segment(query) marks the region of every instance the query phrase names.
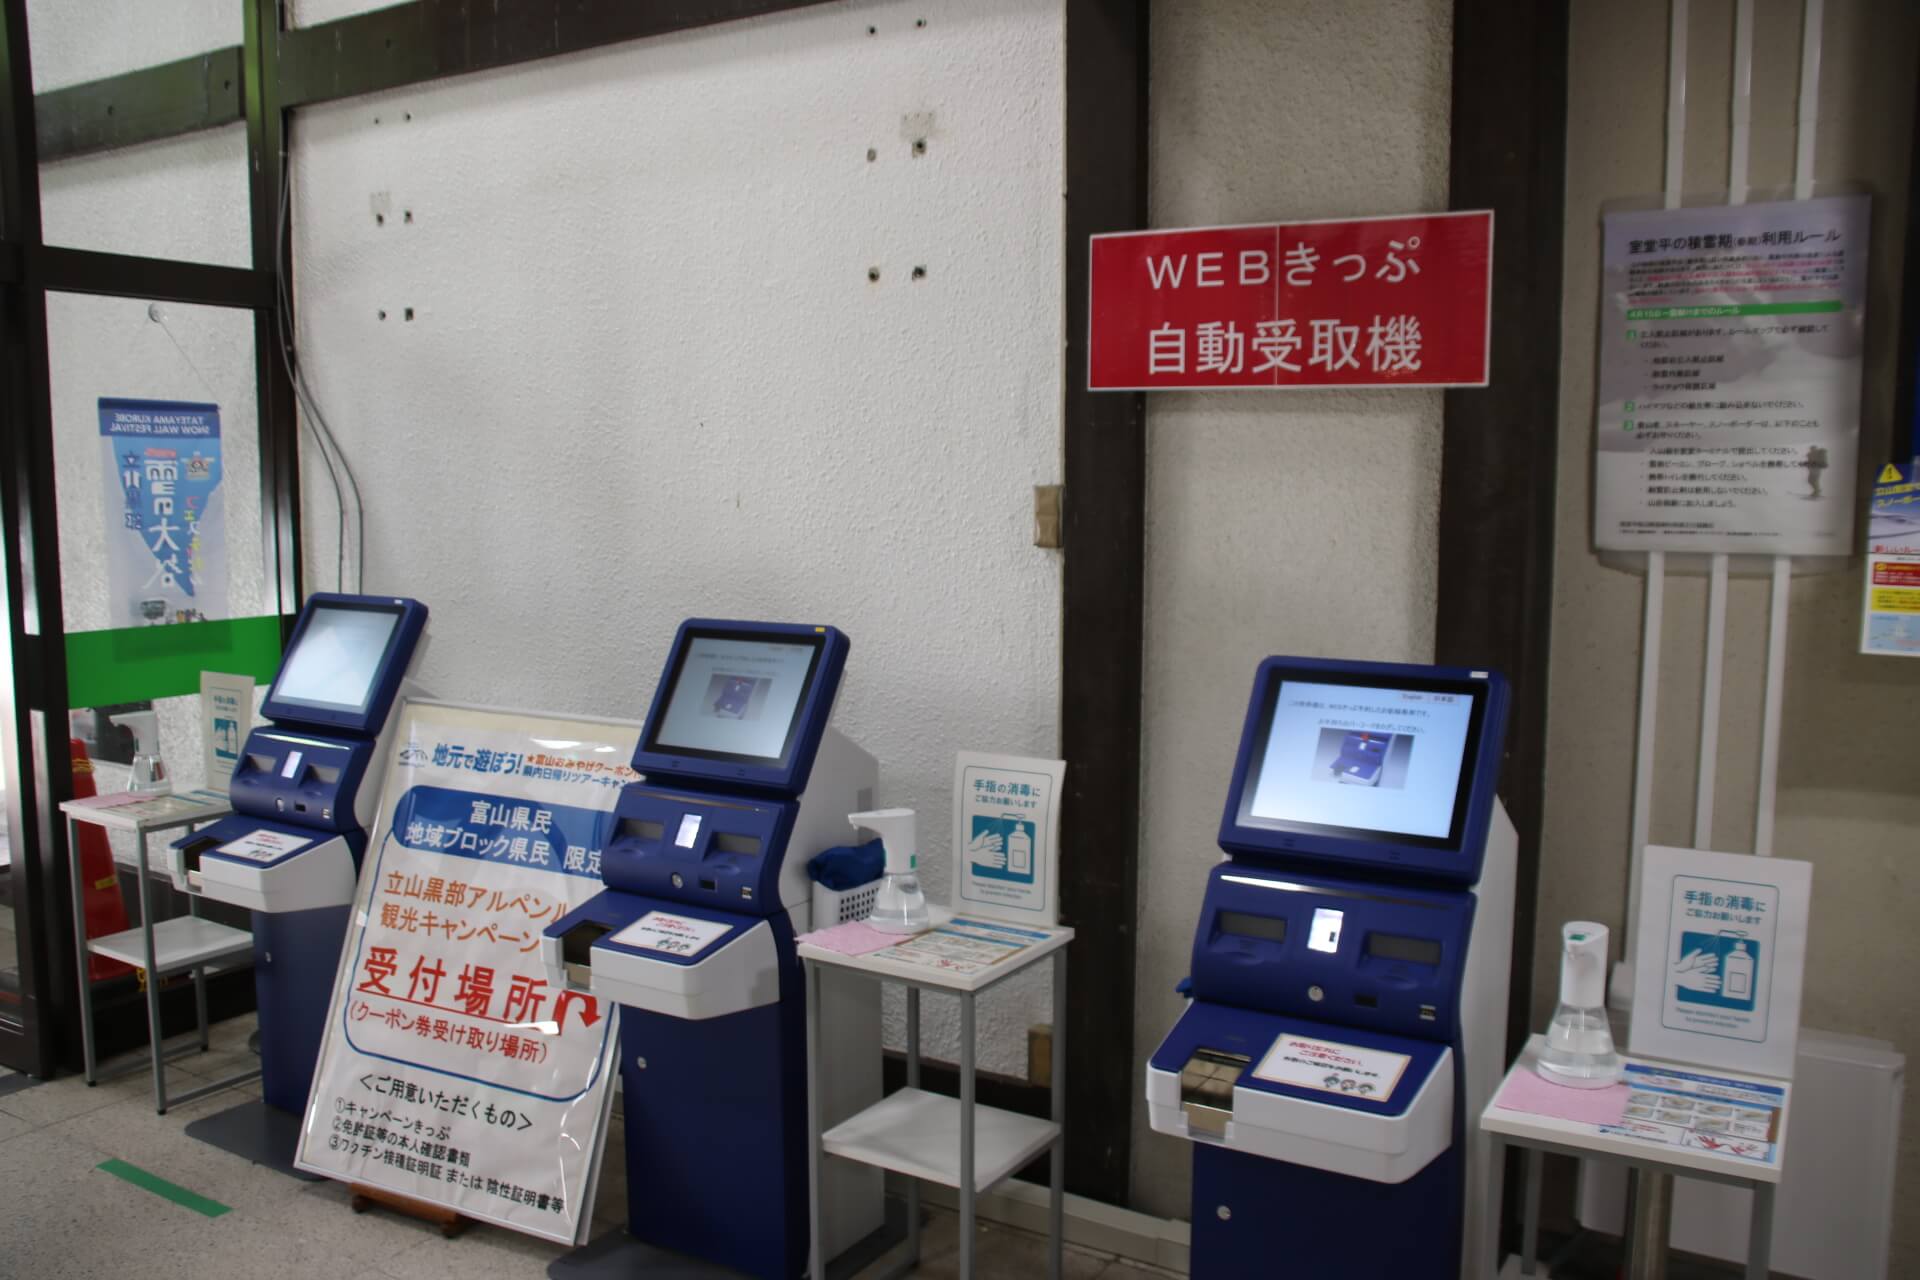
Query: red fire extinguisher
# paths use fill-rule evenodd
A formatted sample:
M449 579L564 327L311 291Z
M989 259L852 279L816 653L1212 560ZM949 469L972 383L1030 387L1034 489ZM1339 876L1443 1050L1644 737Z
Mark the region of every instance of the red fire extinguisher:
M130 927L106 830L98 825L74 823L77 847L69 852L80 859L85 925L89 939L121 931ZM82 740L70 739L75 799L97 796L93 764ZM97 982L135 972L131 966L105 956L92 955L89 966L90 980Z

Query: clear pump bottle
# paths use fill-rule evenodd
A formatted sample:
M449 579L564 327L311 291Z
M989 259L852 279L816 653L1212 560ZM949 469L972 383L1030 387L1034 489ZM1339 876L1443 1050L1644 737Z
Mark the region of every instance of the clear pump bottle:
M1622 1075L1622 1064L1616 1051L1604 1001L1609 935L1606 925L1577 921L1563 924L1563 949L1559 1002L1551 1021L1537 1067L1541 1076L1556 1083L1577 1088L1603 1088L1617 1081Z
M885 860L883 877L866 924L881 932L903 934L919 933L930 927L930 913L917 877L916 819L914 810L902 808L851 813L848 820L856 827L874 831L882 840Z
M171 794L172 785L160 754L157 713L151 710L115 714L110 717L113 724L130 730L136 737L136 751L133 757L128 790L137 793L160 795Z

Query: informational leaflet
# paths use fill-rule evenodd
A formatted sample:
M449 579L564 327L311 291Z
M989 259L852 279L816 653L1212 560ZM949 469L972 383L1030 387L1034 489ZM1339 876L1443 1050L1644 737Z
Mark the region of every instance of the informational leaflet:
M1790 1078L1794 1068L1805 961L1812 864L1802 861L1648 845L1645 854L1629 1048L1635 1054Z
M270 862L314 842L313 837L296 835L264 829L260 829L218 847L216 852L262 862Z
M1863 653L1920 657L1920 462L1883 466L1874 485L1868 528L1861 649Z
M98 402L99 432L104 447L103 476L108 524L105 534L111 625L116 628L229 618L225 519L221 493L221 439L219 407L211 404L102 398Z
M920 934L879 954L887 960L961 976L972 976L1003 962L1027 947L1048 940L1048 934L995 921L956 917L947 923Z
M1277 1037L1253 1073L1256 1078L1270 1082L1350 1096L1380 1100L1390 1097L1412 1059L1407 1055L1285 1033Z
M1764 1164L1776 1162L1787 1097L1784 1087L1768 1082L1700 1074L1662 1064L1630 1062L1625 1065L1624 1082L1629 1090L1623 1119L1618 1126L1599 1126L1599 1132L1621 1134L1667 1145L1689 1148Z
M402 1194L545 1239L574 1243L586 1232L612 1089L617 1009L588 994L552 988L540 956L542 929L600 890L599 865L620 788L637 777L629 767L638 726L411 701L399 707L393 759L380 762L385 782L334 987L320 1060L296 1163L313 1172Z
M956 757L953 848L960 852L957 896L974 910L993 916L1051 926L1058 922L1057 889L1059 798L1066 762L964 752Z
M1852 553L1855 471L1860 412L1869 215L1868 196L1851 195L1744 205L1612 212L1605 216L1595 467L1595 544L1601 549L1843 556Z
M693 957L730 930L730 926L663 911L650 911L611 937L611 942L681 957Z

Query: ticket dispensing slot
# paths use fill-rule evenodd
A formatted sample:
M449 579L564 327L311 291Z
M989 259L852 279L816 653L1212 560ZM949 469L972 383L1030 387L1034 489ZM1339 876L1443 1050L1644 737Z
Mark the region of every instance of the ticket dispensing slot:
M236 811L334 831L355 830L358 825L352 798L367 771L375 745L370 741L343 740L332 741L256 729L249 737L228 789Z
M789 801L724 798L654 788L632 788L617 802L615 836L603 856L603 878L608 885L639 893L660 893L712 902L715 907L749 909L746 904L777 900L779 868L763 856L763 851L784 841L793 824L795 804Z
M167 851L167 865L172 883L176 891L184 893L198 893L201 888L201 856L220 845L218 839L197 832L170 845Z
M772 1003L778 999L777 963L772 931L763 919L689 909L677 903L608 889L547 928L542 937L542 958L551 982L594 994L627 1006L694 1020L717 1017Z
M1180 1075L1180 1098L1190 1137L1224 1139L1232 1116L1235 1084L1252 1061L1248 1055L1201 1046L1189 1058Z
M562 974L566 987L589 992L592 986L591 971L591 949L595 943L612 932L612 928L594 921L583 921L561 936Z

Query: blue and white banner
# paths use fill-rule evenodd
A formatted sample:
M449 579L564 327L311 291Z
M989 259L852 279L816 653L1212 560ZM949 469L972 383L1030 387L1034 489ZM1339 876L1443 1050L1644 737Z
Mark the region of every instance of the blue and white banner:
M105 449L106 552L112 628L223 619L229 616L219 408L214 404L102 398L98 401L100 433Z

